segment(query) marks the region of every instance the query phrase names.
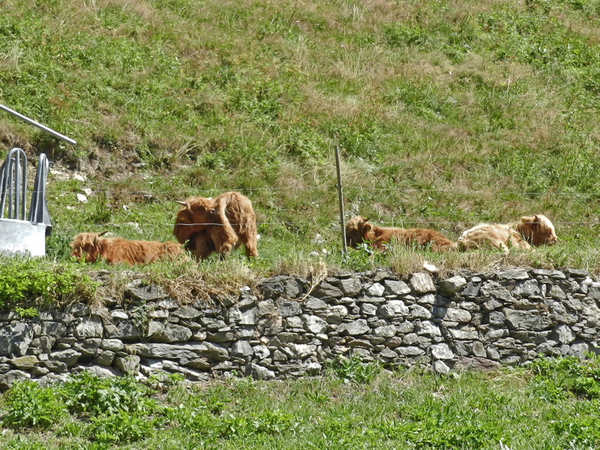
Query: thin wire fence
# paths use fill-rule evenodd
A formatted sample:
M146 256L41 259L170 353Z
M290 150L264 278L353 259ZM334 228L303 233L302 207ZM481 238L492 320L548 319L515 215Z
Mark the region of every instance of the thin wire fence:
M299 197L311 192L326 196L319 201L322 205L315 205L315 201L308 203L311 208L319 208L319 222L321 227L340 228L339 207L335 207L338 199L337 185L330 183L314 183L316 184L293 187L199 187L195 189L186 186L181 190L143 189L119 189L85 190L88 197L103 196L106 201L142 203L171 202L173 197L182 200L195 196L212 197L224 192L235 191L247 194L254 205L257 216L257 226L261 228L283 227L289 229L305 230L315 226L317 222L317 217L307 217L306 213L295 209L276 206L276 213L280 218L273 218L270 211L265 211L256 206L252 193L274 192L279 194L288 192ZM349 218L360 213L362 209L373 209L360 197L370 198L385 193L392 193L396 196L420 194L437 197L436 202L445 197L469 197L502 198L514 196L529 197L572 197L574 201L587 201L597 196L600 200L600 192L583 192L553 191L535 192L512 190L498 191L427 187L423 188L395 188L352 185L343 185L345 200L345 216ZM392 226L407 228L429 228L450 229L457 232L488 221L484 220L471 212L465 212L464 216L457 220L439 219L431 218L431 214L414 210L404 214L382 212L371 216L371 221L385 227ZM172 208L173 221L160 220L147 222L133 219L129 221L125 217L118 223L109 222L84 225L92 229L120 229L129 227L142 231L146 229L155 230L172 230L175 225L175 215L178 209ZM589 227L600 225L600 221L593 218L588 220L552 220L556 227ZM48 188L48 196L65 195L63 190ZM178 224L185 226L223 226L218 223L198 223L196 224ZM510 217L504 222L517 221L520 217ZM63 228L75 230L69 223L65 223ZM297 215L291 220L286 220L285 215ZM322 212L323 208L328 208L327 212ZM541 211L531 211L531 215ZM388 197L388 203L394 200ZM444 213L437 211L438 216ZM72 192L73 197L78 192ZM113 215L119 214L114 210Z
M344 185L344 191L352 190L357 191L392 192L401 192L412 193L416 192L425 193L447 193L465 195L487 195L494 194L494 196L520 195L525 196L549 195L583 197L600 197L600 192L556 191L535 192L525 191L497 191L493 193L489 191L479 190L453 189L425 188L384 188ZM94 194L116 195L166 195L189 196L201 195L211 192L219 193L232 191L243 192L266 191L312 191L316 190L331 189L333 193L336 188L336 184L324 184L313 186L248 188L244 187L216 188L217 187L197 189L204 194L192 193L184 193L180 190L153 190L149 189L131 190L116 189L100 190L93 190ZM64 194L64 190L49 187L45 190L49 194L57 195Z

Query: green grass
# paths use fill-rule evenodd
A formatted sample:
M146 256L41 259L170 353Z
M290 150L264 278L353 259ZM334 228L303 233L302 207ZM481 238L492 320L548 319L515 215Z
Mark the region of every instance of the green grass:
M529 369L506 369L489 373L456 373L450 376L441 376L417 369L391 372L375 366L355 361L333 367L322 377L276 382L266 382L240 378L197 385L182 384L177 376L156 376L143 385L128 378L101 379L85 374L77 375L63 386L42 388L28 381L18 383L0 397L0 417L4 431L0 443L6 449L55 448L118 448L137 449L206 448L217 449L240 448L298 448L499 449L502 444L512 449L595 448L600 444L598 428L598 359L593 357L581 362L574 358L537 360Z
M555 221L560 245L514 258L523 264L548 267L580 267L599 273L597 228L600 218L599 146L600 4L597 0L560 1L402 2L311 1L300 4L277 1L181 1L30 2L4 0L0 20L0 102L79 141L76 146L67 145L6 114L0 114L0 156L16 145L24 148L33 161L36 153L47 152L58 171L72 175L67 182L50 173L47 200L55 230L48 242L48 257L57 264L69 264L68 243L79 231L108 231L130 239L171 240L177 201L193 195L214 196L226 190L239 190L251 199L257 214L260 260L249 266L255 278L281 270L305 272L319 260L310 253L317 252L328 266L361 269L380 264L404 268L406 256L353 254L342 258L333 146L341 147L346 217L361 213L384 225L435 228L455 240L464 229L484 221L511 222L526 214L543 213ZM414 253L415 258L433 259L444 268L489 267L491 261L511 262L500 255L443 256ZM90 191L87 203L79 203L76 194ZM76 167L81 169L84 181L71 178ZM324 243L312 243L318 233Z
M16 146L26 149L31 162L43 151L55 162L54 170L70 174L79 167L86 181L62 180L51 172L47 187L53 234L47 241L47 258L34 261L2 260L0 280L12 295L0 305L29 318L48 303L113 295L132 277L127 266L81 265L70 259L68 243L79 231L109 231L129 239L171 240L177 201L193 195L214 196L226 190L239 190L252 200L258 219L260 258L248 263L238 251L226 261L211 260L190 264L162 263L136 269L136 275L165 286L179 300L235 289L275 273L297 274L313 280L323 276L323 267L364 270L387 265L402 275L421 268L425 260L436 264L444 274L456 269L490 270L501 265L584 268L599 275L600 169L600 4L599 0L373 1L219 1L163 0L150 1L0 0L0 102L78 141L71 147L4 113L0 113L0 157ZM512 449L598 448L596 368L569 361L489 374L460 374L446 378L420 372L378 373L350 362L337 368L338 376L271 383L235 380L188 388L178 385L147 390L132 384L103 386L102 411L67 410L72 393L48 391L25 383L1 396L3 429L0 446L7 449L202 448L500 448L500 442ZM385 225L436 228L455 240L464 229L483 221L511 222L526 214L543 213L556 223L559 245L507 256L491 252L437 254L398 247L382 255L362 248L342 256L333 146L341 146L346 216L360 214ZM110 283L96 289L89 281L97 270L110 269ZM94 381L80 386L80 393L99 395ZM130 393L138 403L121 402L119 392ZM90 188L87 203L79 203L75 196Z

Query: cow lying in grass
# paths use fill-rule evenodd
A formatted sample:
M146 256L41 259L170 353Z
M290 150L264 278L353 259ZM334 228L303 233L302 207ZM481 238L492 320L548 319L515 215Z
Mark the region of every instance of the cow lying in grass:
M214 252L218 253L222 256L228 255L232 248L237 248L244 245L247 258L258 256L257 249L257 240L256 219L251 202L248 198L237 192L226 192L214 198L206 198L199 196L190 198L183 202L176 202L183 206L177 214L173 233L177 240L184 245L199 259L204 259Z
M130 265L143 264L151 263L163 258L172 259L184 254L181 244L173 242L164 242L131 240L127 240L120 238L104 238L102 237L106 232L101 233L82 233L77 235L70 244L72 251L71 255L79 259L84 256L86 262L94 262L98 260L103 260L108 264L113 264L126 263Z
M518 222L510 224L481 224L474 227L463 232L457 242L460 249L465 250L475 248L482 248L499 249L508 254L511 248L525 250L531 249L531 246L537 246L545 244L551 245L557 243L557 238L554 226L550 220L543 215L539 214L534 216L524 216Z
M456 244L437 231L429 229L419 229L387 228L379 227L368 222L369 219L365 219L360 216L356 216L349 221L346 226L346 241L349 246L356 247L361 243L365 242L377 249L382 249L393 240L408 246L415 245L424 248L429 248L433 251L438 252L442 252L456 248Z

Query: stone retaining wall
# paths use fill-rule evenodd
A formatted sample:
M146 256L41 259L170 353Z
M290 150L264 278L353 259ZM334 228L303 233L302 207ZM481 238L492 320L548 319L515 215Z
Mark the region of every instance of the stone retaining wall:
M283 276L262 280L255 291L246 286L237 296L180 307L159 286L145 286L138 280L128 284L123 305L108 301L105 306L94 308L78 303L61 310L42 312L36 319L22 319L15 313L0 315L0 388L5 389L16 380L30 378L48 382L64 379L69 372L90 370L102 376L129 374L146 377L156 370L181 373L189 380L200 381L215 377L245 375L267 379L319 374L325 365L342 355L356 355L364 361L376 360L389 365L426 365L443 374L460 367L495 368L502 364L515 365L530 361L538 355L583 355L598 348L600 285L583 270L540 270L516 268L492 273L465 273L445 279L438 279L426 272L414 274L404 282L388 271L341 274L326 278L311 291L308 280Z

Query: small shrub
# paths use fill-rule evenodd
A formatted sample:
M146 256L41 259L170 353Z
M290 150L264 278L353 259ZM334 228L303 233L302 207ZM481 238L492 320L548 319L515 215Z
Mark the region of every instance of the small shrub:
M3 418L3 423L12 427L18 428L22 427L49 428L66 414L66 409L60 398L52 388L42 388L32 381L26 380L14 384L11 388L7 395L8 414Z

